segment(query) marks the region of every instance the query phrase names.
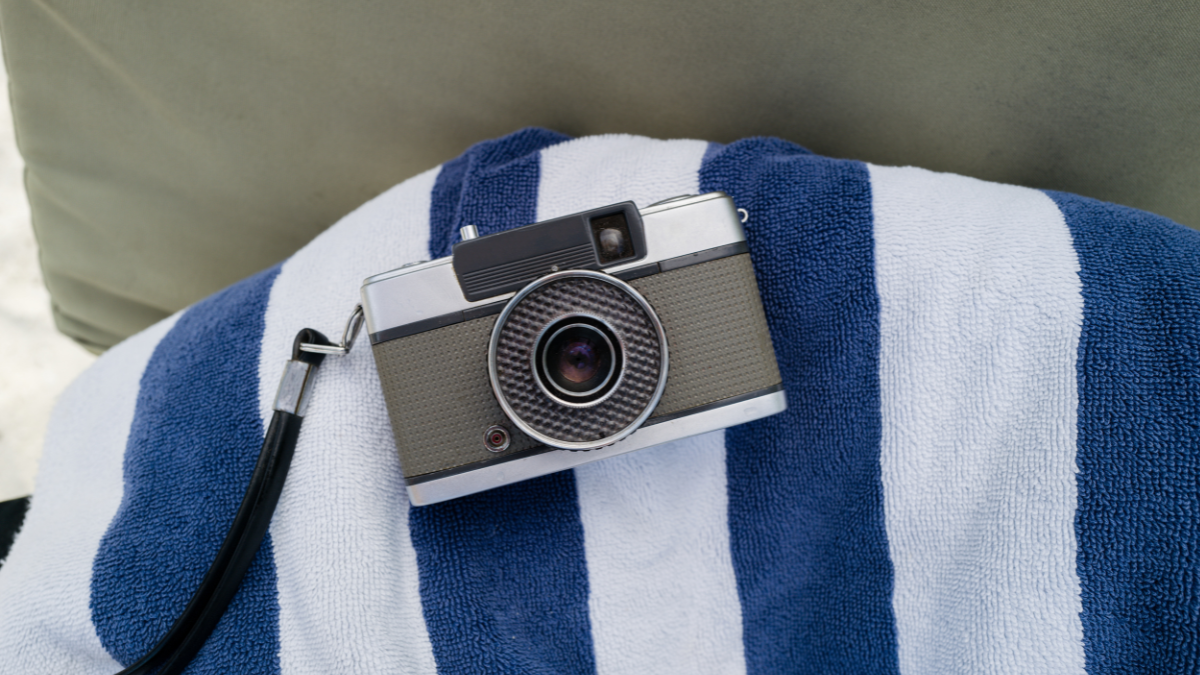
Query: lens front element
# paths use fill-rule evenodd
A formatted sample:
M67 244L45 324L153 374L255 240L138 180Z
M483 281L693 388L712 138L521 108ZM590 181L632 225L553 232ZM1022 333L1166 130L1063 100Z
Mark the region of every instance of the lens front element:
M570 406L598 402L615 384L621 365L619 343L610 328L594 317L567 317L549 326L535 351L535 368L540 381L547 393L560 402Z

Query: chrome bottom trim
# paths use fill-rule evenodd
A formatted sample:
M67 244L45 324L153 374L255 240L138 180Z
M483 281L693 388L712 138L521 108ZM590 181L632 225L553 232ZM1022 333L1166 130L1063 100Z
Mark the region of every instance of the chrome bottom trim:
M755 398L643 427L625 439L607 447L589 451L576 451L556 450L535 455L524 459L493 465L408 486L408 494L413 505L422 506L437 503L572 468L595 461L664 443L760 419L787 410L786 398L783 391L776 391Z

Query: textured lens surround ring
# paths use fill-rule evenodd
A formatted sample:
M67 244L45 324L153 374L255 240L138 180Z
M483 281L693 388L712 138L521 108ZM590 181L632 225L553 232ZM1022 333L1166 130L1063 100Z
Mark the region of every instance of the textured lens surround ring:
M578 270L554 273L534 281L515 295L497 319L489 346L489 372L492 388L502 409L518 428L545 445L571 450L589 450L613 444L637 430L659 403L667 379L668 351L665 333L652 307L636 290L621 280L600 272ZM547 327L570 315L596 316L613 331L622 348L623 366L618 383L605 399L590 407L565 406L546 394L533 371L533 352Z

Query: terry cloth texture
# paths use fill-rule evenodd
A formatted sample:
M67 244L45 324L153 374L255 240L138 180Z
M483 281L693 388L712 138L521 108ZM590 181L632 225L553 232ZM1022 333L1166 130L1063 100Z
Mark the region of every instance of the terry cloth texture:
M365 277L417 259L447 255L461 225L475 223L483 234L622 200L644 205L679 194L723 190L749 213L746 232L790 407L780 415L438 505L409 507L370 349L363 345L322 365L278 513L239 594L188 673L305 673L1157 673L1194 672L1200 663L1200 504L1200 234L1156 216L1091 200L925 171L822 158L781 140L751 139L725 146L617 135L576 139L533 128L484 144L371 200L280 265L201 302L110 350L63 395L50 426L37 495L0 576L0 673L113 673L142 654L179 614L214 553L249 477L292 338L305 325L337 335Z

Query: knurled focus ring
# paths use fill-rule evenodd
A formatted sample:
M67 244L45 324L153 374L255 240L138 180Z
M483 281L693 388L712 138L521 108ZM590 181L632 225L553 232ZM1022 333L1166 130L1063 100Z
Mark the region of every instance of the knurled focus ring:
M549 275L530 284L513 298L496 322L489 350L489 370L495 395L511 421L532 437L551 446L575 450L592 449L610 444L635 431L650 414L661 396L667 373L667 346L660 322L644 298L624 282L603 273L587 271L570 271ZM619 382L606 398L593 406L584 408L565 406L547 395L537 381L531 365L539 337L548 326L570 315L591 315L603 321L615 334L620 345L623 367Z

